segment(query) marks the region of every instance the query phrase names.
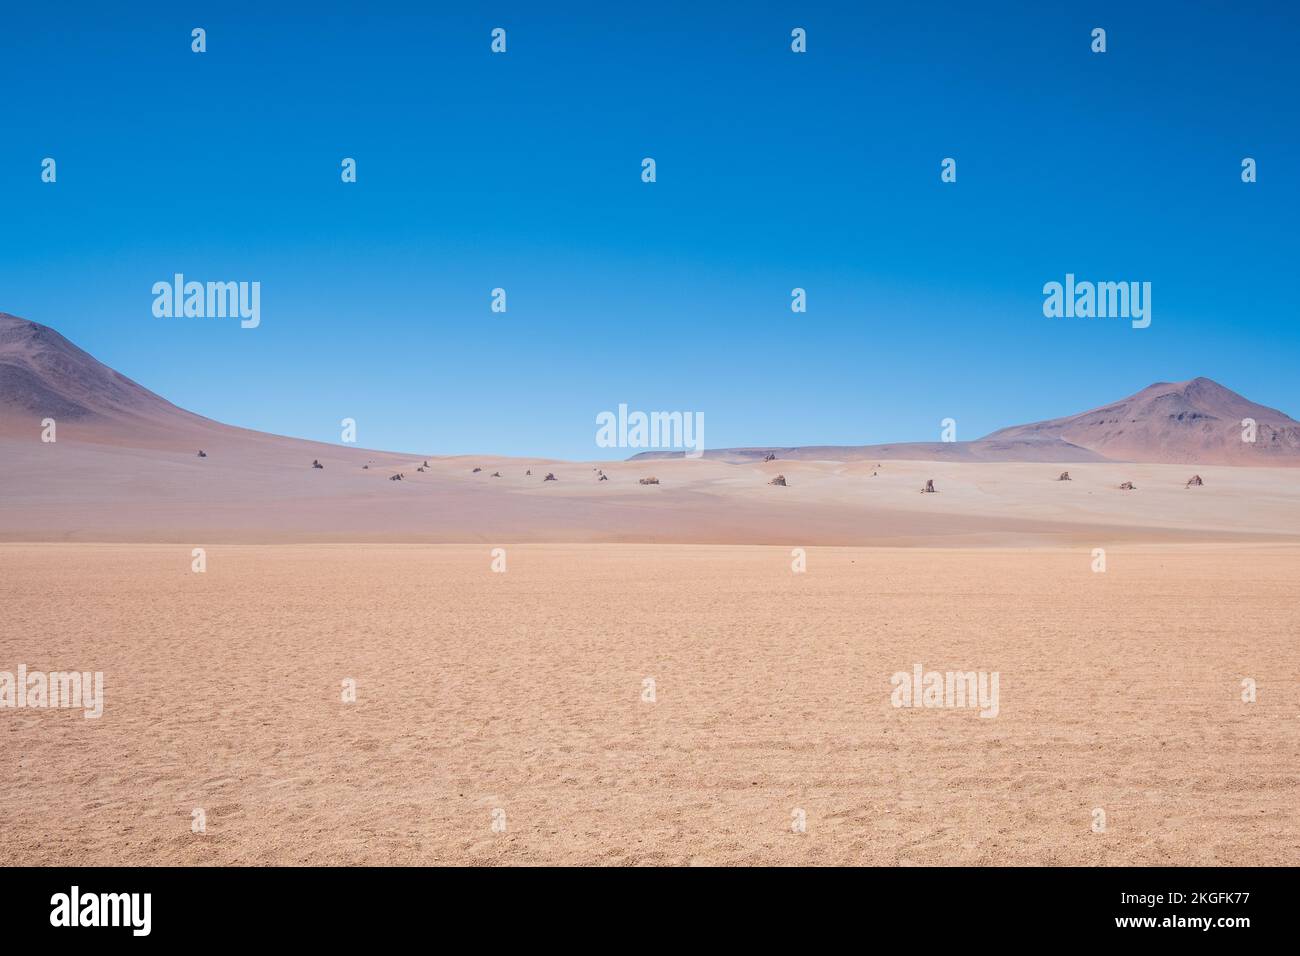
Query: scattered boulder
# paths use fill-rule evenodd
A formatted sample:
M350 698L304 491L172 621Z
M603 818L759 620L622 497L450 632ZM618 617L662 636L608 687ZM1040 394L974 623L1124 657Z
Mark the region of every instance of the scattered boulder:
M609 479L607 475L601 473L597 481L608 481Z
M323 469L324 466L317 460L314 459L312 463L312 469Z
M1060 481L1072 481L1071 477L1068 471L1065 471L1060 474L1057 480Z
M364 470L368 470L370 465L366 464L362 466L363 471Z
M548 472L544 477L544 481L556 481L557 479L553 473Z
M774 453L769 452L763 459L764 462L768 462L776 460L776 457Z
M475 467L472 471L472 473L478 473L482 471L482 467Z
M532 474L531 469L530 469L526 471L526 476L531 476Z
M921 490L921 493L937 493L937 489L934 486L934 479L929 479Z
M1136 490L1136 486L1131 482L1127 481L1122 483L1119 487L1122 490Z
M502 477L499 471L491 473L491 477L497 478L501 478Z
M782 486L787 486L787 482L783 474L779 474L767 483L771 485Z
M1202 478L1198 474L1191 477L1184 487L1202 486L1203 482Z
M418 466L416 471L422 473L426 470L424 466Z
M398 481L403 480L404 476L400 473L390 476L390 481Z
M646 477L639 480L639 484L644 485L657 485L660 483L657 477L649 476L651 477Z
M424 460L423 465L424 469L429 467L428 462L427 460Z
M208 456L204 450L200 449L197 454L197 457L201 458L205 458Z

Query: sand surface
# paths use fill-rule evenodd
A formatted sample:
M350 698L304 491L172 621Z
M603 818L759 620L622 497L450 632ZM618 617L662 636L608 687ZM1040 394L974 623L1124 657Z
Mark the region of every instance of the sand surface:
M109 433L65 428L56 443L0 437L0 541L171 542L181 544L327 542L550 542L909 546L1097 546L1120 541L1300 543L1300 469L1114 463L879 462L787 461L732 463L714 460L568 462L483 456L436 458L414 457L220 429L182 439L169 432L162 447L109 439ZM1194 471L1207 482L1200 488L1184 487ZM926 480L934 478L939 494L920 494ZM787 477L786 488L767 484L778 473ZM1118 490L1125 480L1137 484L1136 492ZM647 475L659 478L659 485L639 485ZM1073 481L1055 480L1067 469Z
M1088 547L1025 550L808 548L806 574L792 574L788 547L504 544L508 571L493 574L488 545L208 546L206 574L192 571L190 542L183 545L0 544L0 668L103 670L107 691L101 719L55 710L0 710L0 864L448 863L1293 864L1300 858L1300 699L1296 678L1300 547L1251 545L1112 545L1099 575ZM1000 673L999 713L891 707L891 673L923 667ZM1258 701L1242 703L1242 678L1257 681ZM356 680L357 702L340 702L343 679ZM206 833L191 832L194 809L206 812ZM1106 832L1093 832L1096 808L1106 811ZM654 678L655 702L642 700L645 678ZM797 809L805 812L806 833L791 829ZM493 832L493 811L504 811L505 832Z

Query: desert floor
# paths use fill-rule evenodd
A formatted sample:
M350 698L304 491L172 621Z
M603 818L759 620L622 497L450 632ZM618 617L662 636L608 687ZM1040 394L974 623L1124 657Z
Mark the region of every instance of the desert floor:
M367 542L446 544L499 542L912 547L1073 547L1154 541L1276 544L1300 542L1300 488L1296 469L1102 462L1068 463L888 461L786 461L731 463L717 459L571 462L484 457L449 457L424 459L227 430L181 440L169 436L167 448L135 446L66 428L57 443L0 437L0 541L249 544ZM1204 487L1185 487L1193 472L1203 476ZM778 474L787 477L786 488L768 484ZM919 493L932 478L939 494ZM662 483L643 487L639 479L654 476ZM1119 490L1122 482L1135 482L1137 491ZM1056 480L1068 468L1072 481Z
M1300 546L1114 544L1099 574L1088 546L1031 550L808 548L806 573L792 573L790 548L687 545L506 545L507 572L493 573L488 545L212 545L205 574L192 572L190 545L0 544L0 669L103 671L107 703L98 721L76 711L0 709L0 864L417 863L1294 864L1300 857L1300 685L1296 684ZM889 676L919 663L927 669L999 672L999 716L983 720L974 710L894 709ZM343 680L356 680L356 703L341 702ZM1257 702L1242 702L1244 678L1257 682ZM1095 809L1105 810L1105 832L1094 832ZM201 807L207 832L190 830ZM803 809L807 832L791 827Z

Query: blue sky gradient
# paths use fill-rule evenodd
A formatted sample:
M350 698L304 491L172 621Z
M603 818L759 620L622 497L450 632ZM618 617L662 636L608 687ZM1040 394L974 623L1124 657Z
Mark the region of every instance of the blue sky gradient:
M963 440L1005 425L1080 411L1159 381L1207 375L1255 400L1299 416L1296 243L1300 11L1291 3L601 4L184 4L6 6L0 31L0 219L0 309L50 325L110 365L187 409L249 428L338 442L340 418L357 418L360 445L420 452L608 457L594 445L596 413L618 408L704 412L708 446L938 440L941 418L954 417ZM1070 271L1081 279L1151 281L1154 322L1141 331L1120 320L1044 319L1042 285ZM179 272L198 280L260 280L262 326L244 331L235 320L153 317L150 286ZM340 183L342 157L358 159L358 183ZM1108 53L1089 52L1092 27L1108 30ZM808 289L808 313L789 311L792 287ZM490 312L490 289L507 289L509 312ZM192 27L207 28L208 53L190 52ZM789 33L806 27L809 53L790 52ZM492 55L489 32L508 30L508 53ZM940 160L957 159L958 182L940 183ZM58 160L58 183L40 182L43 157ZM1259 182L1241 183L1240 161L1258 160ZM640 182L642 157L657 159L658 182Z

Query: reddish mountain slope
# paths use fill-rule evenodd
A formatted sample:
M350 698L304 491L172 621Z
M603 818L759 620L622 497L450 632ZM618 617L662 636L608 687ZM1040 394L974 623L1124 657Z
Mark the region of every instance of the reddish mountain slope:
M1300 424L1280 411L1255 403L1209 379L1199 378L1177 383L1157 383L1121 401L1072 416L1001 429L980 441L1065 441L1113 459L1145 462L1272 465L1300 465ZM1255 442L1243 441L1243 423L1247 418L1255 421Z
M1076 415L1001 429L974 442L768 448L709 449L705 457L741 462L760 460L771 450L781 459L830 460L903 459L982 462L1078 462L1112 460L1181 464L1300 465L1300 423L1279 411L1253 402L1205 377L1177 383L1158 383L1120 401ZM96 360L48 327L0 312L0 434L32 435L43 417L52 417L79 439L156 447L187 446L199 440L284 441L275 436L224 425L183 410ZM1242 441L1244 419L1255 421L1255 443ZM681 452L646 452L633 458L678 458Z
M167 426L188 429L218 424L181 409L95 359L49 327L0 312L0 427L31 429L31 422L48 416L63 424L159 428Z

